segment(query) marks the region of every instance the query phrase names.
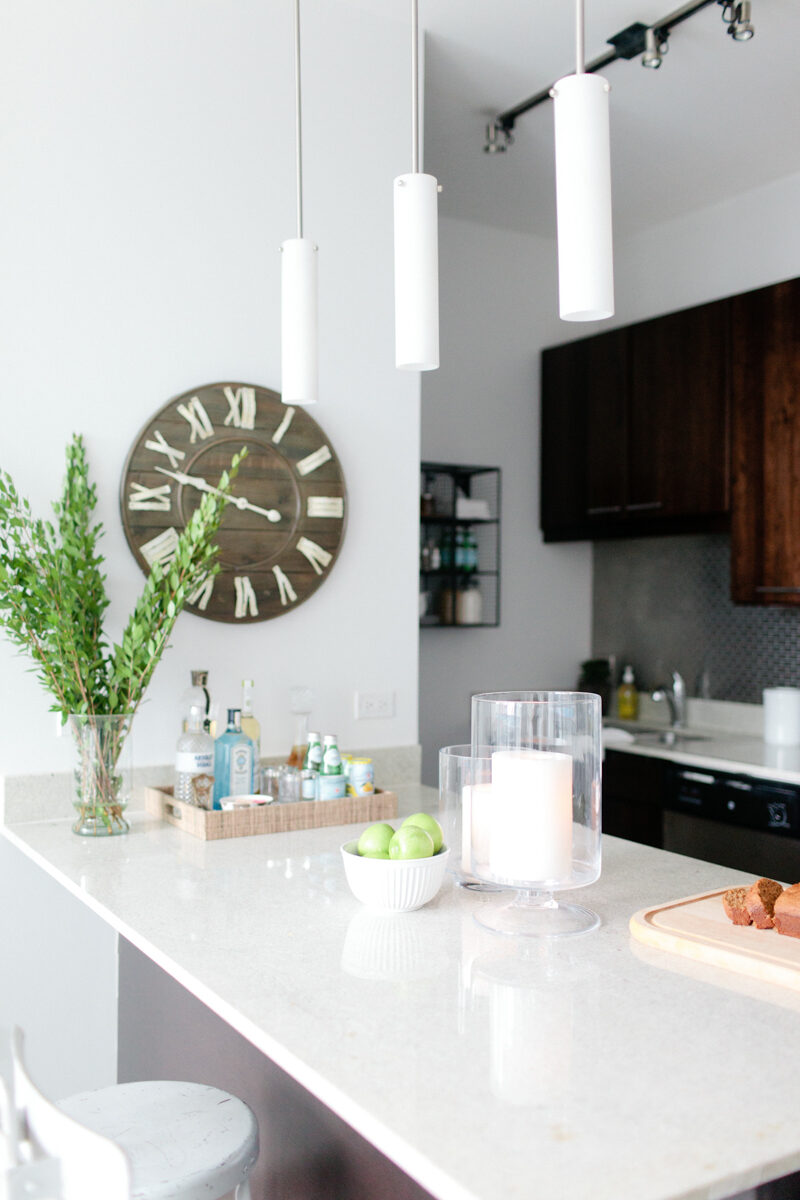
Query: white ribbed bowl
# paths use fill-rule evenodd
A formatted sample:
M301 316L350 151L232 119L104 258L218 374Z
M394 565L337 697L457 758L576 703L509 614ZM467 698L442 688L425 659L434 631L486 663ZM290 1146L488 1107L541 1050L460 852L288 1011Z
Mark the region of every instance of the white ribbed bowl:
M386 912L403 912L418 909L434 898L441 886L450 852L445 846L435 855L423 859L391 860L362 857L357 852L358 841L354 840L343 844L341 850L347 882L356 898L369 907Z

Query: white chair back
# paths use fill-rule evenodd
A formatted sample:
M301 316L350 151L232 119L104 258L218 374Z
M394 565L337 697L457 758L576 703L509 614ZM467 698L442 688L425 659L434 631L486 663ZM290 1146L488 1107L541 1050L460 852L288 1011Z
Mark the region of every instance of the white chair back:
M14 1103L20 1123L20 1135L29 1145L29 1151L21 1157L31 1159L52 1158L60 1162L61 1184L60 1200L130 1200L131 1191L129 1163L123 1151L112 1141L88 1129L60 1111L58 1107L41 1093L29 1077L23 1058L23 1038L20 1030L15 1028L11 1035L11 1054L13 1074Z

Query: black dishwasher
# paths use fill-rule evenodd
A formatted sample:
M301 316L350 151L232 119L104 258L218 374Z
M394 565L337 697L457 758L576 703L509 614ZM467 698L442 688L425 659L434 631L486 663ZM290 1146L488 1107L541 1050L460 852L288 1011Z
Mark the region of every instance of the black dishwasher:
M800 786L742 775L672 764L666 765L664 785L663 848L755 874L771 876L787 882L800 881Z

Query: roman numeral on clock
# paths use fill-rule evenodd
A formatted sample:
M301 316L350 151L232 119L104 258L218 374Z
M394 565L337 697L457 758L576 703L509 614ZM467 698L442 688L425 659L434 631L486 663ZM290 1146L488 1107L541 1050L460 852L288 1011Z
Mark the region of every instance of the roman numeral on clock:
M132 480L131 485L131 491L128 498L128 508L132 511L168 511L171 507L171 484L160 485L153 488L146 487Z
M309 455L305 458L297 462L296 467L298 474L305 476L312 472L331 459L332 453L328 445L323 445L316 451Z
M297 595L288 578L279 566L273 566L272 570L278 586L281 605L285 606L289 603L297 600Z
M177 469L179 462L185 458L185 452L175 448L169 445L159 430L154 430L153 439L145 441L145 447L150 450L165 455L168 459L173 469Z
M332 555L317 544L306 537L301 537L297 543L296 549L306 557L317 575L323 575L323 569L329 565L332 559Z
M179 539L179 535L174 527L170 527L146 543L142 544L139 548L140 552L151 568L156 562L163 567L172 561L176 553Z
M279 444L291 423L296 411L294 407L288 407L284 416L272 437L273 444Z
M307 516L318 518L342 518L344 514L344 501L342 497L319 496L309 496L307 502Z
M256 596L249 577L245 576L234 576L235 604L234 615L238 620L248 615L254 617L258 616L258 606Z
M198 397L194 395L187 404L178 404L177 409L178 413L189 423L191 431L190 443L194 444L198 438L204 440L214 435L214 429L205 409Z
M235 389L226 385L223 390L229 405L229 411L224 421L225 426L232 425L237 428L254 429L256 413L256 406L255 387L242 387Z
M206 611L214 588L214 577L209 575L188 597L188 601L189 605L198 607L202 611Z

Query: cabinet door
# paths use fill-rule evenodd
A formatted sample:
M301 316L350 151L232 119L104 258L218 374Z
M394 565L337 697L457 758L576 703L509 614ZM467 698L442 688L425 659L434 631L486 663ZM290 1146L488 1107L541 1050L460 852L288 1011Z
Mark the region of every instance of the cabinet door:
M729 508L729 380L728 357L729 333L729 300L723 300L644 322L629 328L631 379L629 418L629 484L627 510L630 517L693 517L726 513Z
M547 541L596 537L604 525L621 517L625 504L626 470L625 410L626 402L626 331L622 330L546 350L542 353L542 444L541 501L542 527Z
M733 298L732 304L733 434L732 595L734 603L800 605L800 280L796 279Z
M541 386L542 408L541 431L540 521L546 541L568 540L587 536L585 531L587 502L585 461L587 432L584 358L579 345L570 344L543 350Z

